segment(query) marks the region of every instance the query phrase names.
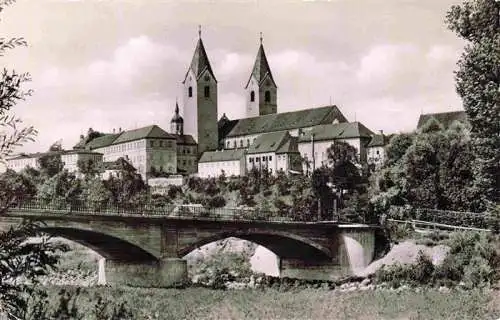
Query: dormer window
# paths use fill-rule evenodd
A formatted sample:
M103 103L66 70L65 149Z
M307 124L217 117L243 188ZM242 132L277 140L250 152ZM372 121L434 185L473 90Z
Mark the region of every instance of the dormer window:
M210 96L210 88L209 86L205 86L204 89L204 96L205 98L209 98Z
M255 100L255 91L251 91L250 96L250 102L254 102Z
M269 91L265 91L265 101L266 103L270 103L271 101L271 92Z
M192 97L193 92L191 91L193 91L191 85L188 89L188 97Z

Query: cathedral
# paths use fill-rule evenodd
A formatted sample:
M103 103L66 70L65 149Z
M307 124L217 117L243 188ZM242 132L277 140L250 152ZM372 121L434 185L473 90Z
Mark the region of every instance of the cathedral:
M183 114L177 101L168 132L156 125L104 133L89 130L71 150L64 150L60 152L67 170L78 172L78 162L92 160L106 173L113 173L115 167L126 162L145 179L168 176L196 174L201 177L215 177L221 174L241 176L253 169L264 170L274 173L281 171L288 173L310 173L316 168L328 164L327 150L334 141L343 141L357 148L359 160L364 163L381 164L384 158L384 145L388 142L384 134L375 134L361 123L348 121L336 105L303 108L297 111L278 113L278 89L266 56L261 36L256 58L248 79L242 86L245 90L245 117L240 119L229 119L225 114L218 120L218 84L215 72L212 68L199 30L199 36L192 59L182 82ZM8 167L19 172L28 166L37 167L39 158L45 153L19 155L8 159Z
M271 171L283 170L301 172L326 163L326 150L334 140L343 140L355 146L362 161L367 161L367 149L374 146L369 143L376 135L359 122L349 123L336 105L324 106L283 113L277 113L278 97L278 88L271 71L262 42L262 33L256 58L248 79L244 86L246 99L245 118L231 120L224 114L218 121L218 85L215 73L211 65L199 30L199 38L190 64L183 81L183 112L184 118L179 132L179 121L183 119L178 115L178 106L171 121L172 133L192 135L198 146L198 175L203 177L216 176L222 172L243 175L252 167L265 168Z

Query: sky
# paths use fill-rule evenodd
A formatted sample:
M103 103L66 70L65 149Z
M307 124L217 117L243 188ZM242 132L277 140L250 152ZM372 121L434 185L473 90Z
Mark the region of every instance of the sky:
M26 86L34 90L33 95L13 109L16 115L39 131L37 141L21 147L18 151L28 152L45 151L54 142L62 138L64 148L71 148L90 127L101 132L112 132L114 128L131 129L154 124L169 130L177 96L182 111L182 82L193 55L198 37L198 24L202 30L202 38L218 82L219 118L224 112L230 119L243 118L245 107L245 84L249 77L259 45L259 33L263 32L263 43L274 78L278 86L278 113L335 104L350 121L360 121L372 130L392 133L414 130L420 114L462 109L462 102L455 92L453 72L465 44L446 28L445 16L451 5L461 3L456 0L412 0L240 1L78 0L19 0L0 14L0 37L23 36L30 46L8 51L0 60L0 65L21 72L29 72L34 80Z

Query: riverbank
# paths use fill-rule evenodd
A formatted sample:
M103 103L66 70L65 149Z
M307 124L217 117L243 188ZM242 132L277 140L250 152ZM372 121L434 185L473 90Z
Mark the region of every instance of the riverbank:
M88 316L84 318L90 320L97 296L101 296L117 305L123 302L127 309L131 311L134 319L160 319L164 320L177 319L368 319L498 319L500 315L500 302L497 291L442 291L434 289L406 290L384 290L344 292L337 290L317 289L283 290L275 289L249 290L213 290L204 288L166 289L119 288L101 287L79 289L67 286L66 290L73 292L80 291L76 301L80 314ZM49 301L56 301L60 287L49 287Z

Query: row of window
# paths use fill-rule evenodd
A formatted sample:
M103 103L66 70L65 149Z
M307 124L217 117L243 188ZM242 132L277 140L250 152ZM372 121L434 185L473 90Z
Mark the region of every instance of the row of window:
M268 89L266 92L265 90L265 95L264 100L266 103L270 103L271 101L271 93ZM252 90L250 94L250 101L253 102L255 101L255 91Z
M239 142L239 147L241 148L245 147L249 147L250 145L250 139L246 139L246 145L245 142L243 139L240 139ZM233 148L237 148L238 146L237 140L233 140ZM226 146L229 150L231 147L231 141L227 141L226 144ZM253 143L255 142L256 138L253 138Z
M234 166L234 162L236 161L220 161L222 162L217 162L201 163L200 165L208 168L213 167L211 168L222 167Z
M256 162L260 162L261 158L263 162L270 161L272 161L272 156L262 156L262 158L260 157L249 157L249 162L251 163Z
M194 164L195 162L193 160L189 159L187 160L182 160L182 164L183 166L190 165L190 166ZM181 165L181 161L179 158L177 161L178 165Z
M210 86L205 86L204 89L204 97L206 98L210 98ZM188 89L188 97L190 97L190 99L193 95L193 88L190 86Z

